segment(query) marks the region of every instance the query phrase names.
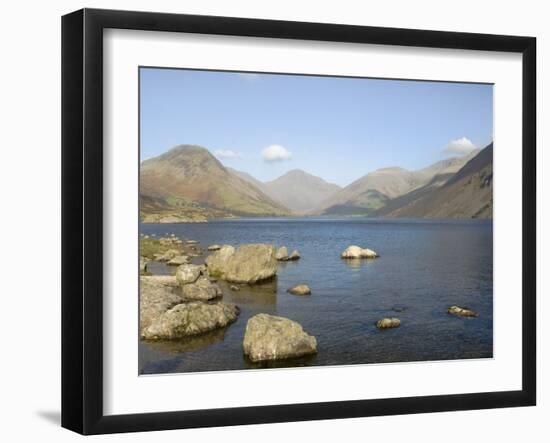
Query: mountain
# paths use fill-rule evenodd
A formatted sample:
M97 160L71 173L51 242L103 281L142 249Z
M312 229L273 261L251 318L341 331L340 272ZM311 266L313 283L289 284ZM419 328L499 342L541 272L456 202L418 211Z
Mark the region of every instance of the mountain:
M409 193L426 185L437 177L436 181L443 183L461 168L474 155L479 151L466 157L445 159L431 165L426 168L415 171L411 171L398 167L391 167L379 169L368 174L355 181L324 201L310 212L314 214L368 215L388 205L392 200Z
M493 208L493 189L492 185L493 171L493 143L480 151L455 173L448 177L448 173L436 175L424 186L388 202L386 206L375 212L373 216L400 217L455 218L492 218ZM442 179L442 175L447 178Z
M263 192L267 194L265 186L265 184L251 175L245 172L241 171L228 167L226 167L226 169L235 175L236 175L242 179L250 183L259 189Z
M327 182L321 178L310 174L300 169L296 169L289 171L275 180L264 183L256 179L248 173L227 168L232 172L255 186L274 200L291 210L296 214L302 214L306 213L337 192L342 188L338 185Z
M272 181L266 182L263 188L270 197L279 202L296 213L306 213L337 192L342 188L335 184L329 183L322 179L298 169L294 169L286 173L282 176Z
M205 148L193 145L180 145L159 156L142 162L140 174L140 198L142 219L154 220L165 215L169 217L178 215L185 218L189 213L200 214L205 218L234 215L254 216L267 215L289 215L288 209L276 202L251 183L230 172Z

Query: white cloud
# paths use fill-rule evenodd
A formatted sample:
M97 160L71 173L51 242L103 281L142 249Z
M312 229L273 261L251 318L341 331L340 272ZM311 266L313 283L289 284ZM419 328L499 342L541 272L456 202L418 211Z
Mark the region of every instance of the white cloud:
M231 150L219 149L214 151L215 156L221 158L242 158L242 153Z
M478 148L467 138L462 136L462 138L450 141L447 145L443 151L444 154L451 155L457 155L461 156L466 155Z
M282 146L280 145L271 145L262 150L262 156L264 160L269 163L277 162L286 160L290 160L292 157L292 153Z

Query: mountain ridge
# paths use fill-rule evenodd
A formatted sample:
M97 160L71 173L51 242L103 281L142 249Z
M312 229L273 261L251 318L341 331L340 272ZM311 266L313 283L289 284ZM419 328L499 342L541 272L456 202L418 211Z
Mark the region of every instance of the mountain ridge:
M274 180L262 182L248 173L224 166L208 149L197 145L178 145L158 156L143 161L140 167L140 214L143 221L158 222L162 220L201 221L212 218L240 216L337 215L359 215L375 217L492 217L492 143L484 149L472 151L468 156L443 159L413 172L398 166L385 167L368 173L344 187L326 181L301 169L292 169ZM461 198L462 193L469 195L467 199Z

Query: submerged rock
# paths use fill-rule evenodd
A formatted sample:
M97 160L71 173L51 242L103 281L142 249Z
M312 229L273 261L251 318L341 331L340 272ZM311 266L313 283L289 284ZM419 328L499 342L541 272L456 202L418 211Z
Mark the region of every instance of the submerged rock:
M195 283L186 284L182 286L182 293L185 299L194 300L199 300L206 301L214 299L218 297L222 296L222 292L218 285L212 282L207 278L201 275Z
M252 284L269 279L276 275L277 270L276 251L274 246L266 244L246 244L241 246L236 250L231 246L225 245L218 251L211 255L206 260L206 264L210 275L233 283L245 283Z
M400 319L396 318L384 318L382 319L377 321L376 325L378 329L383 329L399 327L401 323Z
M367 258L367 259L380 257L375 251L367 248L362 248L355 245L351 245L341 254L341 258L346 259L350 259Z
M288 289L287 292L288 292L295 295L307 295L311 294L311 290L310 289L307 285L303 284L298 284Z
M240 287L235 285L231 285L230 288L233 291L239 291L240 289Z
M151 340L168 339L175 339L211 331L216 329L225 327L236 320L239 313L238 307L234 304L222 303L209 304L201 302L190 302L188 303L181 303L166 311L157 318L147 327L143 329L141 334L142 338Z
M167 262L167 265L176 266L177 266L188 263L189 259L187 256L183 255L180 255L173 258Z
M255 362L259 361L285 359L317 353L317 341L315 337L307 334L299 323L282 317L273 316L266 314L257 314L248 320L243 343L244 354L251 360Z
M447 312L450 314L463 317L478 317L479 315L478 313L474 311L467 308L463 308L455 305L448 308Z

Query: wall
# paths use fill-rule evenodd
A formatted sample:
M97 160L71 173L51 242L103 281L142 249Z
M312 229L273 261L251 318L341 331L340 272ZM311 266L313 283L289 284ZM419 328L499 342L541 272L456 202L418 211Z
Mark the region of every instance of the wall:
M542 78L549 75L550 35L543 2L462 1L453 3L433 1L356 2L343 0L336 2L277 1L265 2L234 0L230 2L208 0L183 2L128 0L96 1L67 1L55 0L50 2L26 1L4 3L2 10L3 22L0 29L3 61L0 71L0 110L3 124L0 169L3 214L1 251L2 289L2 374L0 378L1 434L5 441L21 441L33 438L60 442L77 440L83 438L58 427L60 386L60 50L60 15L84 7L128 9L342 23L536 36L538 40L538 141L541 154L546 122L550 117L544 107L550 103L548 90L543 89ZM502 441L549 434L543 420L550 414L550 387L543 377L539 377L539 407L528 408L270 425L98 437L96 441L119 439L123 441L178 441L189 439L234 441L259 439L266 441L313 439L324 441L343 439L379 440L379 439L459 442L465 439ZM539 374L549 367L549 351L540 345L549 339L550 328L539 321ZM539 160L539 189L548 194L548 180L542 181L542 166L550 173L550 166L546 157ZM546 246L544 256L539 252L539 270L549 266L548 232L542 237ZM539 281L539 296L549 290L550 280ZM539 225L548 220L548 202L539 217ZM540 300L539 313L547 307L546 300ZM449 382L468 384L468 380L453 380Z

